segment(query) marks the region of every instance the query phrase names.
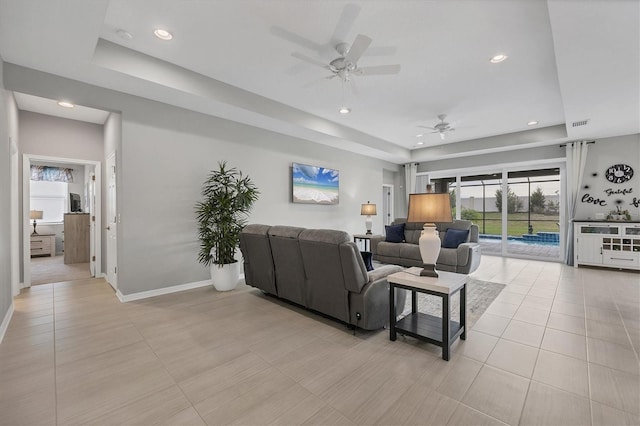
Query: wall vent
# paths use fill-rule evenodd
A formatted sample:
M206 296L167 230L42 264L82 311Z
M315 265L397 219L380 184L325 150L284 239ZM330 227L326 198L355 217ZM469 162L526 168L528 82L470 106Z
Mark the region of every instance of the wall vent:
M589 121L589 119L585 119L585 120L576 121L572 123L572 126L573 128L587 125Z

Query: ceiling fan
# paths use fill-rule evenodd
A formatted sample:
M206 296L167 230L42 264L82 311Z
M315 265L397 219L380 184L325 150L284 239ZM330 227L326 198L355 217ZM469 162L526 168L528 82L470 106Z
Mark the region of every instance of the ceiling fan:
M336 45L335 49L340 56L327 64L318 59L312 58L296 52L292 53L293 56L304 61L328 70L332 73L327 79L338 77L344 82L349 82L352 75L362 76L379 75L391 75L399 73L401 67L398 64L366 67L358 67L358 61L371 44L372 39L359 33L351 46L347 43L343 42Z
M442 141L446 138L446 134L450 132L455 131L455 128L451 127L451 124L445 121L447 114L441 114L437 116L441 122L432 127L424 126L417 126L419 127L434 130L430 133L438 133Z

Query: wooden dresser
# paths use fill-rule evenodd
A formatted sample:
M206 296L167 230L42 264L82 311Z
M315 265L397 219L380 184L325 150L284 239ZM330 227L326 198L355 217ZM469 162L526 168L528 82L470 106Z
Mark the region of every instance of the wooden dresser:
M90 256L90 252L89 248L90 242L90 215L83 213L69 213L64 215L64 264L81 263L89 262Z
M31 234L30 239L30 253L31 257L44 255L49 256L55 256L55 234Z

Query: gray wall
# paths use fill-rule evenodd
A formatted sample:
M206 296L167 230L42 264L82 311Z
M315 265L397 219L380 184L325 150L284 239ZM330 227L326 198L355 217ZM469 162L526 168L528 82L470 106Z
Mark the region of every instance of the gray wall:
M364 232L364 219L360 214L360 205L367 200L381 204L383 169L398 170L398 165L272 132L89 85L5 63L7 86L12 90L54 99L64 94L78 104L110 111L120 111L122 119L121 140L118 157L118 212L121 220L118 227L118 288L124 295L208 279L209 271L197 263L197 236L193 209L206 175L221 160L226 160L252 178L260 189L261 195L249 220L256 223L297 225L308 227L334 228L356 233ZM340 170L340 204L331 206L291 204L290 169L292 161L334 168ZM374 217L374 229L382 228L382 218Z
M11 195L11 162L10 137L14 136L10 123L12 112L15 108L15 102L12 94L4 90L3 74L0 69L0 193L0 205L4 207L0 209L0 325L3 322L12 305L12 266L11 243Z
M25 111L20 111L19 115L20 137L20 153L26 154L96 161L103 161L103 126L101 125L62 118Z
M193 208L200 195L201 185L209 171L217 166L218 161L225 160L251 177L261 192L249 222L338 229L358 234L364 232L364 219L360 214L360 205L368 200L381 204L382 169L390 165L384 162L282 135L146 101L134 112L123 111L121 184L118 189L119 212L121 216L118 235L118 288L125 294L178 284L208 279L208 271L196 262L198 246ZM333 168L340 170L340 203L336 205L291 204L291 162L297 162ZM382 217L375 216L373 229L381 229Z

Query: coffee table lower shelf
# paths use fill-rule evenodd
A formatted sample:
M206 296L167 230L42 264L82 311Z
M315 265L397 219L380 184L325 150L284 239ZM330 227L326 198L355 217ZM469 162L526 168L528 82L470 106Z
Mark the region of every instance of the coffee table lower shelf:
M417 312L411 313L396 322L395 329L396 333L409 336L443 347L442 329L443 330L442 318L424 313ZM450 332L450 342L452 342L461 335L464 329L459 322L451 321L449 326Z

